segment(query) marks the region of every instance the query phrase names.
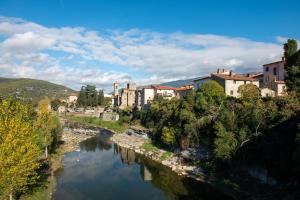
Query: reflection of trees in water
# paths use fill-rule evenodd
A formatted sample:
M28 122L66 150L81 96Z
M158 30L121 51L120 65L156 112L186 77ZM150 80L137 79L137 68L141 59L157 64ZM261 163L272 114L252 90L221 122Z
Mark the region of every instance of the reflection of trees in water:
M175 173L169 168L162 165L156 162L146 158L144 156L140 156L141 164L141 169L140 174L144 181L152 180L150 181L155 187L159 188L166 193L166 195L172 199L184 200L215 199L223 199L221 200L232 199L223 195L225 194L218 191L208 184L196 181L186 178L179 176Z
M109 137L107 136L103 136L102 134L98 134L97 136L87 139L86 140L81 142L80 144L80 148L85 150L88 151L96 151L96 149L98 149L102 151L104 150L108 150L112 148L112 145L110 141L109 143Z
M141 175L144 181L151 179L151 183L156 187L161 189L172 199L177 199L177 196L181 195L183 196L188 195L188 192L183 182L181 177L172 172L171 169L164 166L156 162L151 160L144 157L141 157Z

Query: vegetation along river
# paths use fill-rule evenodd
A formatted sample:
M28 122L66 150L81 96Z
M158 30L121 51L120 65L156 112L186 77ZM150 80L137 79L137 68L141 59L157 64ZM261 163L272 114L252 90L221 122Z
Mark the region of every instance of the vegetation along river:
M80 151L76 151L65 154L63 158L63 169L57 173L57 184L56 191L54 195L54 199L59 200L120 200L118 199L127 200L178 200L185 199L189 200L198 199L220 199L225 200L230 198L213 188L208 184L199 182L179 176L166 167L162 165L135 153L131 150L121 147L110 141L110 135L106 132L102 132L93 137L86 140L80 143Z

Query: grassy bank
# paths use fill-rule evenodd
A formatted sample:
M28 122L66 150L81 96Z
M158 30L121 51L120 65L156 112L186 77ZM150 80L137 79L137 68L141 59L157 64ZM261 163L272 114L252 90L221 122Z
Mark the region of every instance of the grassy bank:
M99 127L108 129L115 132L120 133L124 132L126 129L125 125L121 124L120 122L114 121L104 121L101 119L97 117L92 117L74 116L65 116L64 118L70 121L76 122L84 124L97 126Z

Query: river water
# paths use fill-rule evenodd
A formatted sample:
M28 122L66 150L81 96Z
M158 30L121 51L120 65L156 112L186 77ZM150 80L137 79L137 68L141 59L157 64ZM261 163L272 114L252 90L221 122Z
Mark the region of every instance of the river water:
M109 140L110 134L101 133L94 137L86 140L80 143L80 151L73 152L65 154L63 158L63 169L57 173L57 187L54 196L54 200L179 200L183 199L187 200L200 199L220 199L224 200L231 199L210 186L210 185L194 181L177 175L168 168L163 166L144 157L136 154L131 150L118 146Z

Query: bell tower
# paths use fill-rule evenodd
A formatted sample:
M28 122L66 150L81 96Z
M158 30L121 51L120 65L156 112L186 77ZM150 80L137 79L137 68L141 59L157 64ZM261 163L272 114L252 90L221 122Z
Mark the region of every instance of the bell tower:
M116 80L114 83L114 95L115 97L119 95L118 88L118 83Z

